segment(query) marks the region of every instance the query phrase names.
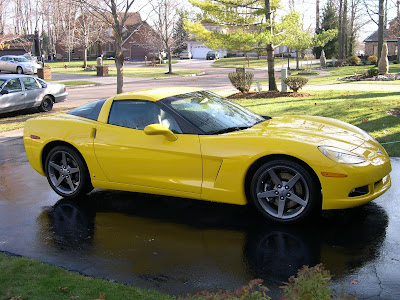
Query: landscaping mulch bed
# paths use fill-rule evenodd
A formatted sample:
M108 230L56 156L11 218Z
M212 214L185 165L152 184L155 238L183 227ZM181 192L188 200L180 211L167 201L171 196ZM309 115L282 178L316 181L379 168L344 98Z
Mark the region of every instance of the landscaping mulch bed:
M396 108L392 109L386 112L389 114L395 116L400 116L400 108Z
M253 99L268 98L289 97L306 97L315 96L315 95L307 93L297 92L298 93L293 92L289 92L269 91L261 91L263 92L259 92L239 93L233 94L227 97L229 99Z

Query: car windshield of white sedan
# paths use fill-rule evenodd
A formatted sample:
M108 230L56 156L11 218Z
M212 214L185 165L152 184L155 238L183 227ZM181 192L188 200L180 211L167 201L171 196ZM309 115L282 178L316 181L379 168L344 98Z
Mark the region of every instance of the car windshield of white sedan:
M162 100L167 105L173 109L188 121L190 122L206 134L220 134L249 128L265 120L266 119L236 104L231 102L220 96L207 91L200 91L176 96Z
M23 57L16 57L15 56L14 61L21 62L28 62L30 61Z

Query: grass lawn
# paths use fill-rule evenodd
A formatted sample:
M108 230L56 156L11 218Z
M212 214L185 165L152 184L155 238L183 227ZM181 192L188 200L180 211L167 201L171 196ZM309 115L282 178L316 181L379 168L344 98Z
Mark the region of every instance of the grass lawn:
M400 108L400 92L374 92L352 91L309 91L310 94L315 94L315 96L304 98L285 97L281 98L266 99L236 100L241 105L247 107L259 114L272 116L291 115L313 115L334 118L344 121L357 126L365 130L383 144L390 156L400 156L400 116L394 116L387 113L390 109L396 108ZM398 141L398 143L392 143Z
M267 67L268 62L266 58L262 56L259 60L255 57L250 57L249 67L247 60L243 57L233 57L231 58L222 58L213 62L212 66L215 67L240 68L238 67L255 68L253 69ZM275 61L275 65L286 64L287 64L287 58L285 59L277 58L273 61ZM290 62L295 62L295 58L290 58Z
M372 67L372 65L364 65L362 66L352 66L332 68L323 69L333 74L332 75L314 78L309 80L308 84L316 84L314 85L323 84L345 84L349 82L343 81L338 81L337 78L339 77L341 78L357 74L362 74ZM400 79L395 81L365 81L351 82L349 83L364 84L400 84ZM400 64L391 64L389 68L389 72L395 74L400 72ZM294 76L299 72L295 71L291 74Z
M65 62L59 61L47 62L46 60L45 64L46 66L50 66L52 68L62 68L65 66L63 65L68 65L70 67L82 67L83 65L83 60L71 60L71 62L68 62L68 60L63 61ZM115 63L114 60L103 60L103 64L106 65L114 64ZM87 65L92 65L96 66L97 65L97 61L95 60L88 60L87 63Z
M61 268L52 266L30 259L10 256L0 253L0 268L2 271L2 276L0 276L0 299L28 299L32 300L51 299L114 299L118 300L123 299L133 299L144 300L148 299L159 300L175 299L173 297L156 291L142 289L132 286L84 276L74 272L70 272Z
M201 72L198 70L186 69L182 69L174 70L174 67L172 70L174 74L164 74L168 72L168 68L164 66L162 67L152 67L148 67L132 68L124 68L124 76L133 77L168 77L176 75L180 75L197 74ZM97 72L95 71L87 71L80 68L66 68L68 69L60 68L56 68L51 71L55 73L71 74L92 76L96 76ZM110 66L109 71L109 76L117 76L116 68Z

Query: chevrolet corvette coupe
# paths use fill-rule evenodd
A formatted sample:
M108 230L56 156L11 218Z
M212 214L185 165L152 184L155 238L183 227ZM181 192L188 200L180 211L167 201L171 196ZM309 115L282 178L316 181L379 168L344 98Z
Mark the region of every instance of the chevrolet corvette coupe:
M375 139L359 128L334 119L310 116L267 117L258 115L211 92L193 88L162 88L125 93L87 104L65 113L27 120L24 130L24 144L29 161L36 171L47 178L52 189L62 197L72 198L99 188L165 195L242 205L251 204L266 218L276 222L287 223L297 222L322 209L343 209L362 205L382 195L391 185L390 175L391 165L386 151Z

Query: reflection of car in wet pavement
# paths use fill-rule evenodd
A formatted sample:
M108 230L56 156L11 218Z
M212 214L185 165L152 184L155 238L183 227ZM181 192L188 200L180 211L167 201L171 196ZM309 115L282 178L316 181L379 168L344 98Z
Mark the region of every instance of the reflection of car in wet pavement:
M383 147L367 133L356 127L336 120L310 116L262 117L213 93L193 88L164 88L122 94L85 105L67 113L51 117L31 119L25 125L24 140L28 158L35 170L46 177L55 192L66 198L71 198L90 192L92 187L151 193L243 205L251 202L265 218L278 222L289 223L302 220L321 208L325 210L347 208L362 205L383 194L390 186L390 161Z
M42 230L42 239L47 241L48 252L56 252L56 248L76 254L74 260L96 263L96 274L108 274L106 278L113 278L114 274L119 274L120 278L129 278L135 274L146 281L155 282L163 290L168 289L176 294L182 294L186 291L198 291L206 287L211 289L226 288L231 284L239 286L249 278L262 278L269 287L282 284L303 265L314 265L322 262L336 278L346 275L374 259L378 254L383 241L388 220L386 213L378 206L372 204L356 209L325 214L316 224L305 224L297 227L266 223L259 217L234 206L214 203L189 201L173 198L166 199L161 197L119 192L99 191L75 201L62 199L40 215Z

